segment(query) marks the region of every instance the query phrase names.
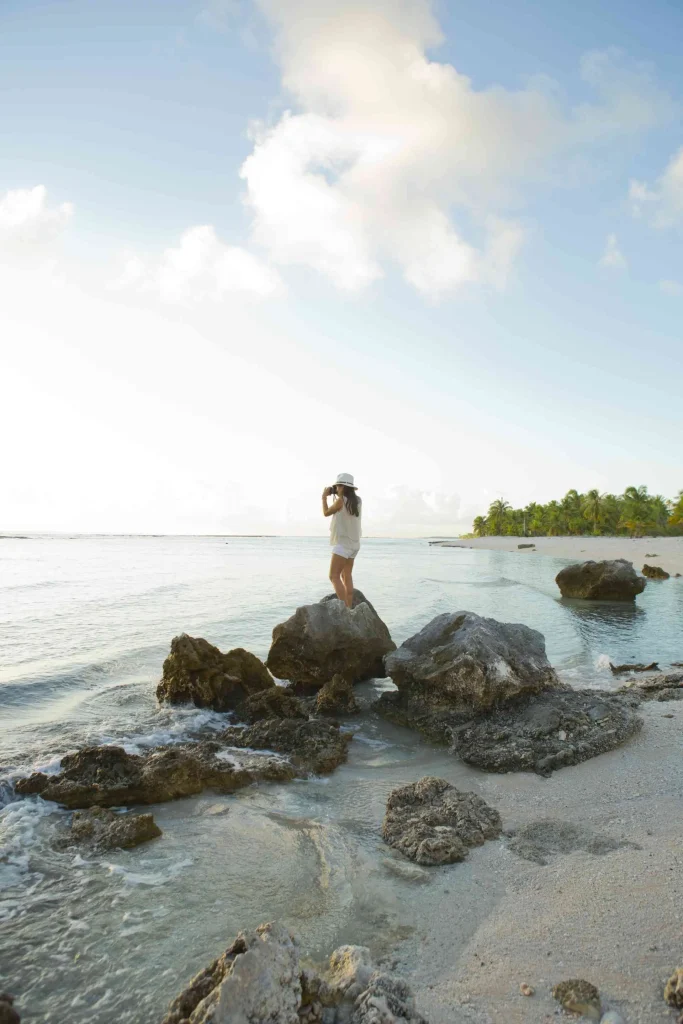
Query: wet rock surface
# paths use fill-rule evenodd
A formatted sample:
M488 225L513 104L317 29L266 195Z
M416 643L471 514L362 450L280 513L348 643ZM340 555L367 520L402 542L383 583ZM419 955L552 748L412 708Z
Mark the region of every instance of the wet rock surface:
M601 1020L601 1002L598 989L590 983L582 979L571 979L556 984L552 991L553 996L566 1011L584 1016L592 1020Z
M628 672L634 672L659 671L659 665L656 661L649 664L639 663L628 663L619 665L615 665L610 662L610 669L613 674L620 674Z
M453 749L463 760L484 770L495 772L532 771L548 776L558 768L578 763L614 748L636 733L643 723L625 697L590 690L580 691L567 690L545 694L494 712L452 730Z
M275 687L274 681L262 662L256 656L241 648L224 653L204 639L182 634L172 640L170 653L164 662L162 679L156 690L158 701L173 703L192 703L199 707L211 708L217 711L234 710L251 695Z
M259 722L245 729L230 728L221 736L224 742L234 747L276 752L287 755L295 766L303 770L318 773L331 772L347 759L348 745L352 737L351 733L342 733L338 725L316 720L283 719Z
M642 574L649 579L657 579L664 580L670 578L670 574L660 567L652 565L644 564L642 568Z
M241 933L222 955L192 980L190 984L171 1004L162 1024L301 1024L426 1024L418 1012L409 986L400 978L374 969L367 947L344 946L335 951L323 971L303 966L295 937L279 924L265 924L250 933Z
M669 673L663 673L659 675L636 680L620 688L619 693L631 696L643 701L649 701L654 700L658 701L683 700L683 670Z
M471 847L482 845L486 840L498 837L501 832L500 814L475 793L462 792L445 780L433 777L424 777L417 782L394 789L389 796L382 831L385 842L419 864L428 865L448 864L463 860Z
M563 597L588 600L631 601L646 588L646 580L635 572L632 563L624 559L589 561L568 566L561 570L555 578Z
M57 838L54 845L59 849L74 845L84 845L90 847L96 852L118 848L130 848L158 837L162 835L162 831L155 823L152 814L117 814L107 809L97 806L89 809L74 812L69 826Z
M522 858L545 866L552 857L571 853L575 851L584 851L597 856L602 856L622 848L641 849L638 845L625 840L618 840L592 831L575 823L552 819L543 819L529 824L517 830L508 842L509 849Z
M318 714L331 715L344 715L357 713L360 709L353 691L353 685L341 675L337 674L318 691L315 705L315 709Z
M20 1024L20 1017L18 1012L14 1006L14 998L7 993L0 992L0 1024Z
M307 711L299 699L287 688L279 686L273 686L249 697L237 708L237 717L241 720L252 723L263 720L288 718L293 719L299 718L304 719L308 718Z
M62 759L59 775L34 774L16 783L16 794L22 796L37 794L70 809L150 804L198 794L205 788L211 788L223 793L229 793L258 781L287 781L296 775L293 766L279 759L255 755L240 759L240 765L220 757L223 749L219 743L208 742L186 747L160 747L144 755L127 754L123 748L112 746L85 748Z
M287 680L303 691L317 690L338 673L351 682L385 676L383 661L384 655L395 649L387 627L372 606L360 591L354 590L353 609L349 609L333 594L318 603L299 607L291 618L275 627L266 666L277 678Z
M547 658L542 633L520 624L503 623L468 612L454 612L438 616L385 659L386 670L398 688L401 701L418 712L445 710L460 713L485 711L502 702L528 694L538 693L559 685L556 675Z

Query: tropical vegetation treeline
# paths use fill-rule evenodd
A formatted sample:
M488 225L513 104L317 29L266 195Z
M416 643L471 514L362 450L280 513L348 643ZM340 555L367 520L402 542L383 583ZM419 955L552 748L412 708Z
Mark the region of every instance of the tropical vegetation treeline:
M554 500L546 504L532 503L523 508L515 509L502 497L490 505L487 516L479 516L474 519L473 530L476 536L502 535L543 536L587 535L608 536L683 535L683 490L673 499L667 499L661 495L650 495L646 486L635 487L627 487L622 495L601 494L596 488L582 494L572 488L560 501Z

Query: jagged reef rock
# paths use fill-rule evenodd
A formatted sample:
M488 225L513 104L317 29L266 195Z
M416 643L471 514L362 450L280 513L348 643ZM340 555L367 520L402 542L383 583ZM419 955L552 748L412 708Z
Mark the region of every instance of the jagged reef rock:
M527 694L534 694L559 685L556 675L547 658L542 634L524 625L504 623L469 612L462 611L439 615L385 659L386 670L399 690L401 700L422 712L443 710L465 713L486 711L501 702Z
M664 991L664 998L667 1003L672 1006L679 1009L683 1009L683 967L678 967L667 981Z
M335 595L330 595L318 603L299 607L292 617L275 627L266 665L277 678L288 680L302 690L317 690L338 672L351 683L366 679L384 676L383 656L395 648L387 627L361 592L355 589L352 609L348 609Z
M287 781L296 775L292 765L278 758L256 755L241 757L238 766L233 760L221 758L222 747L217 743L207 742L190 747L175 747L157 748L144 755L127 754L120 746L88 747L62 758L61 771L58 775L34 774L17 782L15 788L18 795L40 794L44 799L54 801L68 808L108 807L163 802L200 793L205 788L211 788L223 793L229 793L258 781Z
M664 580L670 578L670 574L660 567L646 564L643 564L642 573L646 578Z
M600 1020L601 1014L601 1001L598 989L589 982L582 979L571 979L554 985L552 992L553 996L566 1011L584 1016L593 1020Z
M590 690L578 691L568 690L548 693L503 707L491 714L474 719L463 725L454 727L451 732L454 752L464 761L484 770L494 772L534 771L542 775L550 775L554 770L583 761L614 748L636 733L642 727L642 721L635 713L627 699L618 695Z
M427 1024L416 1010L411 990L400 978L374 970L367 947L342 946L331 955L327 969L322 972L302 966L297 941L284 927L273 923L262 925L253 933L240 933L225 953L194 978L186 990L172 1002L162 1024L308 1024Z
M74 812L70 825L54 842L59 849L78 844L83 844L92 847L96 852L117 848L130 848L163 835L161 829L156 825L152 814L118 814L104 808L96 806L89 809Z
M556 577L556 581L563 597L588 600L623 601L631 601L646 588L646 580L635 572L632 562L622 559L617 560L587 561L568 566L561 570Z
M258 722L244 730L232 726L222 734L223 741L232 747L275 752L287 755L297 768L316 773L326 773L332 771L347 759L347 749L353 735L341 732L338 725L316 720L283 719Z
M389 796L382 831L385 842L419 864L430 865L447 864L463 860L467 856L469 847L481 845L487 840L498 837L502 831L500 814L475 793L460 791L445 780L433 777L424 777L417 782L394 789Z
M0 992L0 1024L20 1024L20 1017L18 1013L14 1008L14 999L10 994Z
M224 653L204 639L182 634L172 640L170 653L164 662L162 679L158 685L156 694L159 701L174 703L193 703L199 707L211 708L217 711L233 710L250 696L275 686L274 681L264 665L256 656L240 648Z
M316 699L316 713L330 715L343 715L356 713L360 710L353 691L353 684L338 673L319 690Z
M634 680L618 690L619 694L626 694L642 701L649 701L654 700L662 702L672 700L683 700L683 670L669 673L663 673L642 679Z
M276 685L253 695L249 697L237 708L237 716L242 720L252 723L263 720L278 719L307 719L308 715L301 701L287 688Z

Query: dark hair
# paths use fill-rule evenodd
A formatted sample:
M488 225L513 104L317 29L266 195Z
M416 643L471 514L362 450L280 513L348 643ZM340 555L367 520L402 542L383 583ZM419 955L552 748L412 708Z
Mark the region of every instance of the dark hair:
M348 486L344 485L343 488L343 498L344 504L351 515L356 516L360 516L360 508L361 500L357 494L356 490Z

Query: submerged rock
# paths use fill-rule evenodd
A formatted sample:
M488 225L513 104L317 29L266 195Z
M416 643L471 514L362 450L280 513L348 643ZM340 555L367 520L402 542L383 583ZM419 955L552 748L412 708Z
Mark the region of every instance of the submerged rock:
M622 559L614 560L588 561L567 566L558 573L556 580L563 597L588 600L631 601L646 588L646 580L635 572L632 562Z
M337 674L318 691L316 702L316 712L320 714L333 715L343 715L356 713L360 710L353 691L353 685L341 675Z
M290 718L308 719L308 714L300 700L287 688L280 686L274 686L248 697L237 709L237 716L241 719L252 723L263 720Z
M452 729L453 749L464 761L491 772L534 771L542 775L549 775L558 768L575 764L612 749L636 733L643 723L623 696L590 690L578 691L568 690L548 693L498 710Z
M316 720L283 719L259 722L245 729L232 727L226 730L222 737L224 742L234 747L266 751L274 751L287 755L298 768L316 773L326 773L332 771L347 759L347 749L352 737L350 733L342 733L338 725Z
M424 777L417 782L394 789L389 796L382 831L385 842L419 864L430 865L446 864L464 860L470 847L481 845L487 840L498 837L501 832L500 814L475 793L460 791L445 780L432 777Z
M274 681L264 665L256 656L240 648L224 653L204 639L182 634L172 640L170 653L164 662L162 679L158 685L156 694L159 701L174 703L193 703L199 707L211 708L217 711L233 710L250 696L275 686Z
M556 855L565 855L578 850L585 851L597 856L602 856L621 848L641 849L638 845L624 840L619 840L596 833L580 825L555 819L543 819L529 824L519 829L509 840L509 849L522 858L544 866L548 863L548 859Z
M96 806L89 809L74 812L70 825L57 839L55 845L62 848L76 844L84 844L90 846L97 852L116 848L130 848L158 837L162 835L162 831L156 824L152 814L117 814L107 809Z
M14 998L7 993L0 993L0 1024L20 1024L20 1017L18 1013L14 1008Z
M580 1014L590 1019L599 1021L601 1017L601 1002L598 989L590 983L582 979L572 979L556 984L552 991L553 996L561 1005L564 1009L570 1012Z
M40 794L44 799L54 801L68 808L106 807L156 803L198 794L205 788L212 788L223 793L229 793L258 781L287 781L296 775L293 766L277 758L256 755L240 759L240 765L220 757L223 748L217 743L201 743L191 747L160 747L144 755L127 754L123 748L114 746L88 747L62 758L60 774L48 776L40 772L18 781L15 788L18 795Z
M342 946L331 955L327 968L322 972L302 966L297 941L289 931L277 924L264 924L251 933L241 933L222 955L194 978L186 990L172 1002L162 1024L315 1024L427 1024L417 1011L411 990L402 979L373 969L369 950L365 947Z
M683 1009L683 967L678 967L667 981L664 991L664 999L669 1005L679 1009Z
M642 574L646 577L652 579L660 579L662 580L670 578L670 574L660 567L652 565L644 564L642 568Z
M421 714L442 710L464 713L485 711L502 702L560 686L558 679L547 658L542 634L524 625L505 623L464 611L439 615L385 659L386 670L399 690L400 702Z
M658 701L683 700L683 671L676 671L633 681L625 686L620 688L619 693L637 697L639 700L646 701L654 700Z
M657 662L653 662L647 665L643 663L630 663L618 665L615 665L610 662L610 669L613 674L619 674L627 672L634 672L659 671L659 665Z
M348 609L334 594L317 603L298 608L292 617L275 627L266 665L277 678L288 680L302 690L319 688L339 672L352 683L365 679L384 676L383 656L395 648L387 627L361 592L355 589L352 609Z

